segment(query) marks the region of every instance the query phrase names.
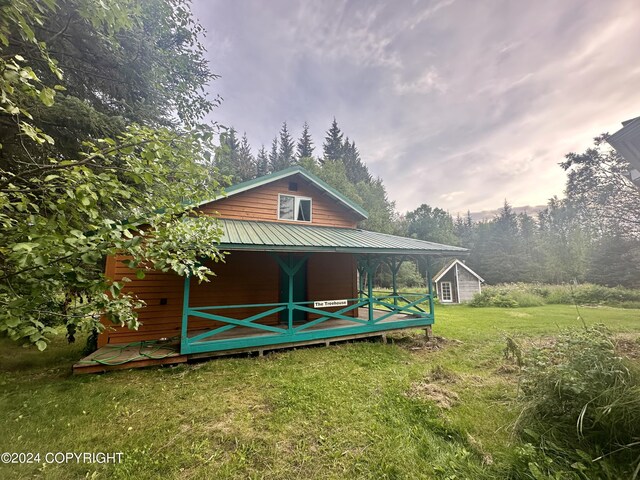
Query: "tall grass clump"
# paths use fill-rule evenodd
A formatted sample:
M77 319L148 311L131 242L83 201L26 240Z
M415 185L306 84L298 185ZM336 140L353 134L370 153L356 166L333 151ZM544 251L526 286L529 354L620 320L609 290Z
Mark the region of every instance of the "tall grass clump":
M484 286L481 293L475 295L468 305L476 307L530 307L548 304L564 304L603 305L630 308L640 308L640 290L629 289L622 287L608 287L592 284L576 284L550 285L535 283L513 283L491 286Z
M553 344L534 348L525 354L520 386L523 410L516 424L516 431L527 443L519 451L521 466L527 473L523 478L636 478L640 469L640 375L628 366L624 359L616 354L611 335L604 326L599 325L579 331L567 331L559 335Z

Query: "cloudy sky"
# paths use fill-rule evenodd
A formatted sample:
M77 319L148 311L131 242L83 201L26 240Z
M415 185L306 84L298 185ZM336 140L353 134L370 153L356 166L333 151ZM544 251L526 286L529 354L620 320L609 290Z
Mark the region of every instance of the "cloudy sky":
M222 76L210 88L225 99L211 119L246 133L254 149L269 144L284 120L296 138L304 121L309 122L319 155L324 134L335 115L342 130L356 143L372 174L383 178L391 199L402 212L426 203L454 213L497 208L506 197L513 205L537 205L563 190L565 175L558 165L566 152L584 150L598 133L618 130L621 121L640 114L640 0L553 0L519 1L505 0L359 1L194 0L194 12L208 32L205 42L212 71Z

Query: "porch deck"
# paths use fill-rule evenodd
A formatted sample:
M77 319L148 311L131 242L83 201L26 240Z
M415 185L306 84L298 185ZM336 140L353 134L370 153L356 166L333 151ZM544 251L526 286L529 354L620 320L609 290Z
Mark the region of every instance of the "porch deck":
M386 342L386 334L393 331L411 328L429 328L431 325L407 325L407 320L420 317L416 315L398 314L389 315L388 311L374 310L374 320L384 316L386 317L376 322L376 331L351 333L351 328L363 324L343 319L330 319L304 329L308 331L330 331L330 337L253 346L187 354L180 354L180 341L164 342L139 342L128 344L110 344L102 347L73 366L74 374L97 373L120 369L138 368L156 365L168 365L185 363L192 359L226 356L242 353L258 352L260 356L266 351L309 345L328 344L337 342L370 337L382 337ZM236 326L216 335L216 341L225 341L242 339L244 341L274 335L268 331L262 331L250 327ZM359 307L357 320L369 320L369 309ZM200 334L197 330L188 334ZM347 330L342 335L340 330Z

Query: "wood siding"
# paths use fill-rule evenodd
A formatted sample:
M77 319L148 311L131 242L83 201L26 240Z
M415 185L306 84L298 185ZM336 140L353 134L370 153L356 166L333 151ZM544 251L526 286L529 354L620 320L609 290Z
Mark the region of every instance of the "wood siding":
M138 311L138 318L142 324L137 331L114 325L107 319L103 317L102 322L106 329L99 337L97 346L102 346L108 343L126 343L145 340L173 337L180 334L179 323L176 330L176 319L181 318L183 294L183 278L175 274L151 271L147 273L144 279L136 279L135 272L121 262L129 257L119 255L107 257L106 275L114 281L121 281L124 276L133 280L125 286L124 292L133 294L146 302L147 306ZM161 300L166 298L166 305L161 305Z
M480 291L480 282L475 276L470 273L463 267L458 266L458 287L459 291L458 293L459 301L462 302L469 301L473 299L474 295Z
M141 326L136 332L124 327L115 326L106 319L101 320L107 329L99 338L99 347L109 343L126 343L179 336L181 331L184 279L176 274L152 271L147 273L144 279L137 279L134 272L121 261L128 257L108 257L106 271L109 277L117 281L125 277L132 279L123 291L135 294L147 303L138 313ZM191 282L190 306L237 305L279 302L280 269L275 260L263 252L232 252L223 263L212 265L216 275L211 281L198 284L197 280ZM309 300L327 300L347 298L355 298L357 294L355 258L349 254L312 254L308 261L307 290ZM245 318L265 310L260 308L220 309L215 313L233 318ZM191 316L189 320L189 331L212 329L223 324ZM260 323L276 325L279 321L278 314L261 319ZM318 317L310 315L309 320Z
M199 208L206 213L223 218L288 223L303 225L307 224L321 226L329 226L347 228L355 228L357 223L355 215L347 208L310 183L299 174L264 185L203 205ZM292 195L312 198L312 222L302 222L278 219L278 194ZM289 191L290 182L295 182L298 187L297 191Z
M357 298L358 294L357 287L357 267L355 257L350 254L319 253L311 256L308 262L308 297L309 301L352 299ZM337 311L345 307L334 307L322 309L328 311ZM357 317L357 308L345 315ZM321 316L310 314L309 321Z

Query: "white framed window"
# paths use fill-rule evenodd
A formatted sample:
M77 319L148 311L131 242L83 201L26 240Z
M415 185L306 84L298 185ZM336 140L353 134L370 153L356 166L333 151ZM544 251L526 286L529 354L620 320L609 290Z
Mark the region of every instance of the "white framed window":
M278 219L283 220L289 220L305 222L312 222L312 199L308 197L297 196L285 194L279 194L278 211Z
M441 282L441 302L451 302L453 301L452 294L452 283L450 282Z

